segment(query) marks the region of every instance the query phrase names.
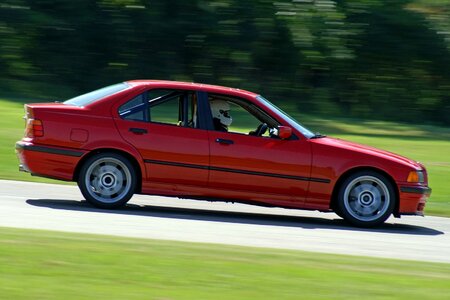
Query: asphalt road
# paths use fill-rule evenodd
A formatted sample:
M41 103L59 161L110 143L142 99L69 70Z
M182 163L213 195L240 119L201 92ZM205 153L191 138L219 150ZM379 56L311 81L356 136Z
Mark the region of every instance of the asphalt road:
M237 204L188 200L164 197L135 195L124 209L116 210L101 210L88 205L83 199L77 187L69 186L0 180L0 226L5 227L28 228L132 237L261 247L303 250L317 252L356 255L436 262L450 263L450 218L409 216L398 219L391 218L385 225L374 229L361 229L350 227L334 214L276 208L268 208Z

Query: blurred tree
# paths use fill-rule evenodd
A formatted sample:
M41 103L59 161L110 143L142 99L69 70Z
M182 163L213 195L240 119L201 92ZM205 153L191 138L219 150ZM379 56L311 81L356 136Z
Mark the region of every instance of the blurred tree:
M232 86L260 92L275 102L286 102L296 106L301 112L399 120L410 122L421 120L450 124L450 9L446 0L296 0L292 1L244 0L145 1L141 0L11 0L0 3L0 87L2 94L38 98L54 97L62 99L109 84L130 79L145 78L193 81Z

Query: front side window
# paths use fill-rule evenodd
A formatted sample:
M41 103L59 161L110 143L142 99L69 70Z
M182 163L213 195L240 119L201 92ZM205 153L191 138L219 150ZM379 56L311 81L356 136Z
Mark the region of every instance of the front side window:
M279 108L272 103L261 96L258 96L257 99L264 103L274 111L288 121L291 126L303 134L305 137L310 138L315 136L315 134L308 129L304 127L297 121L289 115Z
M279 123L253 104L245 100L224 95L215 94L211 94L208 96L213 122L214 130L219 131L229 132L257 136L274 136L275 131Z

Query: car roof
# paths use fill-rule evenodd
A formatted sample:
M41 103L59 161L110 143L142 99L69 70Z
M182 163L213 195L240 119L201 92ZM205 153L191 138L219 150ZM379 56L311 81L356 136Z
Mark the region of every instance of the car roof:
M182 89L186 89L186 88L204 91L214 93L221 93L248 96L253 98L259 95L258 94L248 91L240 89L208 84L189 82L173 81L159 80L131 80L125 82L134 86L152 86L160 88L166 88L175 89L179 88Z

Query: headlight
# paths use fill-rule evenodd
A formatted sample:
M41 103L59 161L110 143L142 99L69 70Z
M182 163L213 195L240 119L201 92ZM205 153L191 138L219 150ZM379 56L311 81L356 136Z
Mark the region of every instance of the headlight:
M407 178L407 182L416 183L423 183L424 181L424 176L423 171L419 171L413 170L415 171L410 171L408 176Z

